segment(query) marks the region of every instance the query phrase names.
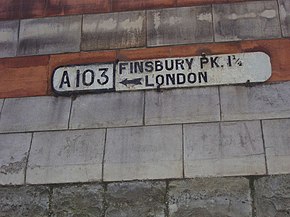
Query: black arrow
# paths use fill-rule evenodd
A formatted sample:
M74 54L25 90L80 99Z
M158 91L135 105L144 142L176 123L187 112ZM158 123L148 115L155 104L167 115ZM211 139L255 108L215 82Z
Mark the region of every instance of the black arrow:
M130 80L129 81L126 77L126 79L120 82L118 82L126 86L130 84L137 85L141 85L142 84L141 79L142 81L142 78L138 78Z

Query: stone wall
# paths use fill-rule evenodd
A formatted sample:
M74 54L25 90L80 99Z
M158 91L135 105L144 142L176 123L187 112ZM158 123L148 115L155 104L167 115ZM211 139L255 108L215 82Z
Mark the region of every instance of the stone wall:
M202 217L221 216L250 217L255 216L259 217L272 216L278 216L285 217L290 216L289 197L289 185L290 179L289 175L279 175L277 176L258 177L216 178L200 178L180 180L139 181L107 183L73 184L55 185L41 185L10 187L0 187L0 207L1 211L0 216L16 216L86 216L91 217L102 216L115 217L128 216L132 217L135 216L146 217L150 216L167 217L181 217L198 216Z
M290 160L290 21L290 2L286 0L247 1L243 0L191 0L125 1L121 0L103 1L84 1L46 0L34 2L29 0L17 1L6 0L0 3L0 203L0 216L112 216L116 217L129 216L183 217L192 216L275 217L290 216L289 186ZM56 96L51 87L51 76L57 67L76 64L111 63L122 61L221 54L233 54L247 52L265 52L270 58L272 66L272 76L264 83L257 83L203 87L120 92L64 96Z

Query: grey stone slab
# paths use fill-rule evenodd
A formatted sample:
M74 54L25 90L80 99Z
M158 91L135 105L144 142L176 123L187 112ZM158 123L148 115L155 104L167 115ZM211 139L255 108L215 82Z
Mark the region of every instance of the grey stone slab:
M49 188L41 186L23 186L21 187L0 187L0 217L20 217L29 216L38 217L49 217Z
M198 124L184 125L184 165L185 177L196 177L219 176L255 175L266 173L265 159L260 121L249 121L247 122L232 122L216 123Z
M152 216L157 217L165 217L165 208L166 182L131 182L129 183L114 183L108 184L106 194L106 201L107 207L105 216L108 217L137 217L135 216L144 217Z
M0 184L3 185L11 184L15 185L24 184L24 176L27 159L29 148L30 148L31 138L32 135L29 133L24 134L0 134Z
M146 92L145 99L145 124L151 125L160 124L186 123L207 122L220 121L220 106L219 102L218 89L215 87L208 87L206 88L178 89L174 90L165 90L161 92L151 91Z
M147 12L147 44L150 46L171 45L192 43L213 42L212 16L211 11L211 6L199 6L197 7L191 7L177 8L157 10L152 10Z
M215 39L217 42L224 41L231 41L253 39L265 39L281 37L281 32L277 2L275 1L255 1L253 2L247 2L227 4L219 4L213 5L213 13L214 23Z
M2 108L4 103L4 99L0 99L0 118L1 120L1 116Z
M70 125L70 128L76 129L85 128L97 128L108 127L131 126L143 125L143 118L144 92L129 92L127 93L110 93L97 95L89 95L78 97L73 103Z
M289 37L290 35L290 1L288 0L278 0L280 10L280 17L281 21L282 33L284 37Z
M82 182L88 182L101 180L102 176L102 164L105 136L105 130L101 129L96 130L74 131L43 132L34 134L32 144L30 155L28 163L26 179L28 183L32 184L55 183Z
M145 11L131 11L129 12L122 12L102 14L84 15L83 20L82 40L81 49L84 50L113 49L120 48L138 47L142 47L146 45L146 40Z
M281 119L279 120L267 120L263 121L263 127L265 143L267 161L268 169L269 174L281 174L290 173L290 119Z
M47 18L33 19L21 20L20 26L18 54L16 55L32 55L51 54L55 53L76 52L80 51L81 31L81 16L64 16L62 17L53 17Z
M225 86L220 88L221 106L222 116L222 120L249 120L262 119L281 118L285 118L290 117L290 82L286 82L282 83L274 84L257 85L252 87L238 86Z
M13 20L15 21L1 21L0 24L0 57L11 57L16 56L17 47L18 39L18 35L19 21L17 20Z
M67 129L71 103L71 99L66 97L56 97L44 96L42 97L16 98L5 99L5 102L2 110L0 122L0 132L20 132L35 131L50 130Z
M51 217L70 216L76 216L97 217L101 217L103 212L103 204L104 190L102 186L98 184L92 184L90 185L85 184L81 185L74 185L66 186L54 187L51 199Z
M256 216L259 217L290 217L290 190L289 186L290 180L290 175L281 175L279 176L270 176L264 177L259 179L254 182L254 198L256 210Z
M170 126L133 127L131 128L118 128L108 129L107 134L106 149L104 167L104 180L109 181L114 181L142 179L154 179L177 178L182 177L182 131L181 126L172 125Z
M213 178L209 179L197 179L191 180L173 181L169 183L168 197L169 197L169 217L193 216L202 217L220 216L251 217L252 215L252 209L251 205L252 201L250 194L249 180L243 178Z

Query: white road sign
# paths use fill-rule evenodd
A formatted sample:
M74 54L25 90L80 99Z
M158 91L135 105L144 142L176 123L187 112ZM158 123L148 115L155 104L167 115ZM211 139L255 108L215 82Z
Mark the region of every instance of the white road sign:
M169 58L165 59L142 60L126 62L119 62L116 68L116 78L115 87L116 91L135 90L172 88L215 85L234 84L253 82L265 82L271 75L271 65L269 56L267 54L260 52L256 52L252 53L247 53L223 55L202 56Z
M152 89L175 88L202 86L222 85L258 82L263 82L270 78L272 72L271 67L270 57L266 54L262 52L254 52L250 53L243 53L235 54L185 57L180 57L159 59L155 59L132 61L121 61L117 63L100 63L84 65L77 65L58 67L54 72L52 79L52 86L54 91L58 94L67 94L89 92L102 92L117 91L140 90Z

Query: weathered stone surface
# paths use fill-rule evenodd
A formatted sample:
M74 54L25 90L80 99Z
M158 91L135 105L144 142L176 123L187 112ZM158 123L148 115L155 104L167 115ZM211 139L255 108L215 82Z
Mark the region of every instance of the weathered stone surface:
M210 176L226 176L266 174L265 160L260 122L256 121L249 121L247 122L230 122L218 123L198 124L184 125L184 163L185 177L195 177L199 176L203 177Z
M70 186L54 187L53 189L51 207L51 216L54 217L66 216L69 217L77 216L96 217L101 217L103 212L103 200L104 190L102 186L98 184L94 184L88 185L74 185Z
M106 217L137 217L135 216L143 217L147 217L151 216L158 217L165 217L165 202L166 186L165 182L132 182L130 183L113 183L108 185L106 195L107 210L106 211Z
M144 97L143 92L131 92L129 93L115 93L101 94L96 97L96 95L89 95L78 97L73 103L70 125L70 128L76 129L83 128L91 128L110 127L129 126L133 126L142 125L143 121L143 111Z
M277 174L290 173L290 119L281 119L279 120L267 120L263 121L263 127L265 143L267 161L268 169L269 174Z
M144 127L124 128L108 129L107 136L104 170L104 180L109 181L131 180L138 179L154 179L177 178L182 177L182 131L181 126L174 125L170 126L160 126Z
M279 5L280 9L280 15L281 21L282 33L284 37L289 37L290 35L290 1L288 0L278 0Z
M81 16L66 16L62 17L53 17L49 18L33 19L21 20L20 26L19 41L18 55L36 55L56 53L75 52L80 51L81 27Z
M251 203L252 201L250 194L249 181L244 178L212 178L210 179L199 179L179 181L173 181L169 183L169 217L176 217L195 216L200 217L224 216L245 217L252 217Z
M235 40L256 39L264 39L281 37L281 33L277 3L276 1L257 1L253 2L247 2L228 4L217 4L213 6L213 10L215 38L216 41L231 41Z
M281 175L279 176L269 176L261 178L255 181L254 185L255 189L254 199L255 203L256 211L256 216L259 217L290 217L290 190L289 186L290 180L290 175Z
M2 110L0 124L0 132L22 132L33 131L50 130L67 129L71 102L70 98L64 97L59 97L57 98L53 97L46 96L42 97L16 98L6 99Z
M97 130L73 131L43 132L34 134L32 144L27 171L27 183L37 184L48 183L82 182L101 180L102 176L102 162L105 138L105 130L99 129Z
M0 217L40 217L49 217L49 188L41 186L24 186L22 187L0 187Z
M222 120L247 120L262 119L281 118L285 118L290 117L290 82L286 82L282 83L274 84L259 85L251 87L239 86L224 86L220 88L222 118Z
M13 21L4 21L0 22L0 57L11 57L16 55L18 39L18 35L19 21L17 20Z
M200 7L195 7L177 8L148 11L147 22L147 38L149 46L172 45L179 44L195 43L208 42L212 42L213 38L212 21L211 6L198 6Z
M24 175L26 164L29 149L31 140L31 133L25 134L0 134L0 151L1 149L0 156L0 184L4 185L7 184L24 184Z
M198 88L169 90L165 90L161 92L151 91L146 92L145 99L145 124L151 125L154 124L161 124L184 123L207 122L216 121L220 121L220 109L218 93L218 89L215 87L210 87L206 88Z
M104 14L84 15L83 20L82 43L81 48L83 50L113 49L119 48L136 47L142 47L146 45L145 11L131 11L129 12L110 13Z

